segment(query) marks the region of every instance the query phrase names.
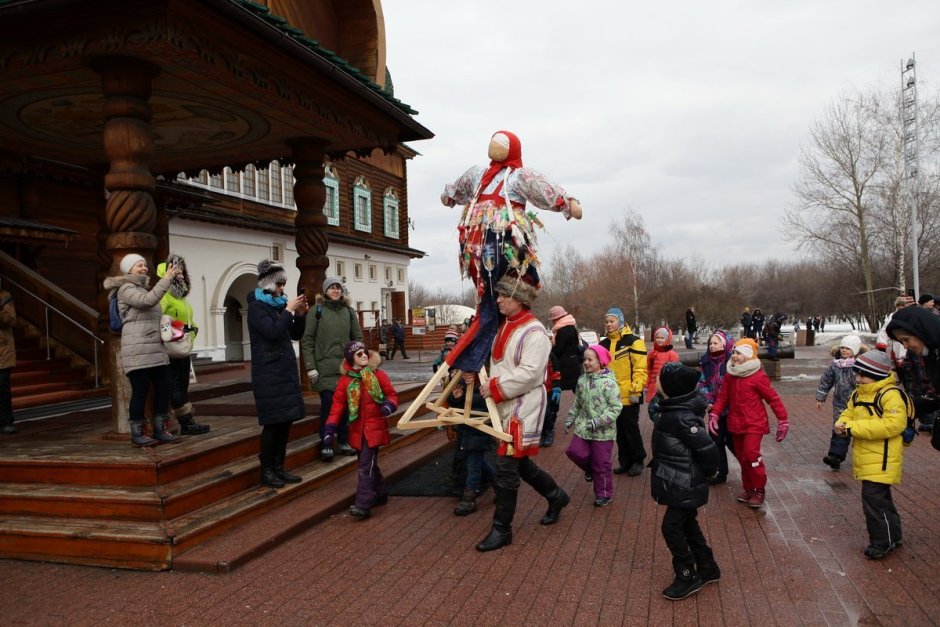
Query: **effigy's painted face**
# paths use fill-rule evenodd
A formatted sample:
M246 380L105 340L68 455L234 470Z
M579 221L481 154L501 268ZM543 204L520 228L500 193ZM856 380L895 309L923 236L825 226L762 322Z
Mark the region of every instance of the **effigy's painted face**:
M488 157L492 160L498 162L502 162L508 157L509 149L509 138L505 135L501 133L495 133L492 137L489 143L488 152Z

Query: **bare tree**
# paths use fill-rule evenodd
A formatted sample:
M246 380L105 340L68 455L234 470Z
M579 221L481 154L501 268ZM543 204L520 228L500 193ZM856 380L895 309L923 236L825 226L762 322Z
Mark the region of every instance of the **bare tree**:
M793 188L799 204L786 212L784 221L791 238L800 246L814 251L833 263L848 264L857 267L866 295L866 317L870 326L876 328L879 322L873 281L872 214L883 210L876 189L891 163L892 145L886 124L885 104L878 95L856 92L841 97L828 106L824 115L811 125L809 146L802 148L800 158L800 179Z

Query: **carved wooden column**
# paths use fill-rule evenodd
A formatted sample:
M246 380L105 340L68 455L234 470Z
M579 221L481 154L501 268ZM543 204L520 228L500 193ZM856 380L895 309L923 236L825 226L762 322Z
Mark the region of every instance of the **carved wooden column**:
M152 194L155 188L155 181L149 168L153 152L153 135L150 124L152 113L149 101L153 79L159 74L159 68L143 60L127 57L103 57L92 61L92 68L102 76L102 93L105 97L103 143L110 170L103 179L107 198L104 213L104 227L109 234L105 243L110 262L106 275L118 275L121 257L129 253L141 254L153 266L153 254L157 247L155 232L157 213ZM121 366L119 336L110 335L108 355L111 376L113 428L120 433L128 433L127 414L130 386ZM101 320L107 320L107 293L102 291L99 300L99 310L104 312Z
M294 197L297 208L295 220L298 257L296 264L301 274L299 286L305 289L310 303L314 303L314 296L322 291L322 284L326 277L326 270L329 264L327 255L328 243L325 229L327 222L323 209L325 200L324 174L325 142L314 138L303 138L290 141L294 163L294 176L296 180L294 187Z

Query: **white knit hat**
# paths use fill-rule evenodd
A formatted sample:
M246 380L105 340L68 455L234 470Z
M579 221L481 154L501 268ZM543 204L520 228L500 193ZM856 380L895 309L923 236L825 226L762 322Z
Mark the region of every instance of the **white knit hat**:
M146 262L145 258L139 254L131 253L123 257L120 263L120 269L122 273L126 274L130 273L131 269L138 263L142 261Z
M844 347L850 349L855 357L859 352L861 344L861 339L859 335L855 334L849 334L842 338L839 347Z

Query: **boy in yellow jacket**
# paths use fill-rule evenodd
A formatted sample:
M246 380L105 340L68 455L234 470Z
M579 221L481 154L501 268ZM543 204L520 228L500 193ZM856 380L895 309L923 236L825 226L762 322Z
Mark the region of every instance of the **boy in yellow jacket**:
M908 415L913 409L909 399L900 388L889 356L883 352L872 350L857 357L854 366L857 388L834 426L835 433L852 437L853 476L862 482L862 501L870 543L863 554L870 559L880 559L902 544L902 530L900 517L893 503L891 485L901 482L904 443L901 437L907 426Z

